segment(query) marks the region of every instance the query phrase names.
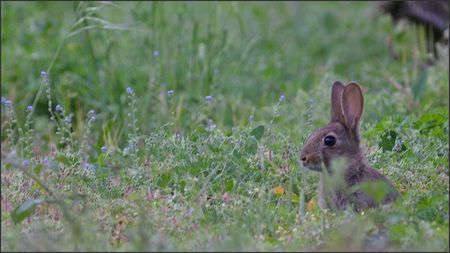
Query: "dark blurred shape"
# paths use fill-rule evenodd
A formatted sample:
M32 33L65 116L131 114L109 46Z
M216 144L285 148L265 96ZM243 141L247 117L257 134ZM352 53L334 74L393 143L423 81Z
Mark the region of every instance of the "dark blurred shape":
M430 0L426 1L393 1L379 2L378 4L380 9L385 13L390 14L395 23L401 19L406 19L420 25L425 26L425 29L427 38L433 37L431 41L427 39L427 48L428 52L432 51L436 54L435 43L439 41L443 41L445 32L449 26L449 0Z

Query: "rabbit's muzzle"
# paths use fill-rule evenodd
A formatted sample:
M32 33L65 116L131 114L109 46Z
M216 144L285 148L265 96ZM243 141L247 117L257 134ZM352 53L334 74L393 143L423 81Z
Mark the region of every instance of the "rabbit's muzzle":
M303 166L311 170L318 171L322 171L321 160L318 156L311 154L305 154L303 151L300 155L300 159L302 163Z

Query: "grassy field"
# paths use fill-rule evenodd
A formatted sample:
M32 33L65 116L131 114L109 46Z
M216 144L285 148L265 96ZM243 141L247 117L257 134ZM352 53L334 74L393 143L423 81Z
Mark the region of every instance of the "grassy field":
M149 251L182 250L196 251L301 250L350 250L449 251L449 133L448 120L449 82L448 47L439 47L437 62L427 68L424 31L408 23L393 25L389 17L377 14L373 3L357 2L217 2L7 2L1 1L1 251L41 250L124 251L132 250ZM328 122L330 115L330 87L336 79L346 83L356 80L363 88L366 103L361 128L364 148L369 164L390 178L402 197L392 204L358 213L351 210L332 212L317 207L318 173L305 170L298 164L298 154L310 132Z

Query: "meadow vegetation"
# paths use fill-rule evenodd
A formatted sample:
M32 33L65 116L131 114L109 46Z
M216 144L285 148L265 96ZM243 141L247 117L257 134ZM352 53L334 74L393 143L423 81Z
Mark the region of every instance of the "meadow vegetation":
M423 29L404 22L394 26L389 17L377 15L373 2L195 2L9 2L1 1L1 251L42 250L122 251L135 250L147 251L184 250L194 251L305 250L362 250L449 251L449 214L448 119L449 83L448 46L438 46L438 60L428 66ZM354 80L363 87L365 106L361 128L364 149L370 165L388 177L401 194L401 199L389 205L361 212L320 210L317 205L318 174L300 167L298 156L305 140L314 129L327 123L330 116L330 87L336 79L346 83Z

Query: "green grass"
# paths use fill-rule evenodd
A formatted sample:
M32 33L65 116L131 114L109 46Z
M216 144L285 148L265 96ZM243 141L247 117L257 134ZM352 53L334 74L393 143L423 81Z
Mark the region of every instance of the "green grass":
M1 2L1 96L11 101L11 107L2 102L1 133L1 223L1 249L7 251L34 250L109 250L193 250L197 251L230 250L365 250L371 242L382 250L427 251L449 251L448 113L449 85L448 47L444 48L434 66L423 68L426 57L424 31L404 22L395 27L388 17L376 15L373 3L355 2L239 2L201 3L165 2ZM364 88L365 106L361 129L364 149L369 163L391 179L403 197L393 204L359 213L350 210L334 213L317 208L318 174L299 168L298 154L310 132L328 122L330 111L330 87L335 80L358 82ZM386 48L389 36L398 57L394 59ZM64 110L64 116L54 108L58 103ZM52 121L48 108L49 101L55 117ZM72 113L71 123L65 123L65 117ZM384 233L386 241L373 239ZM26 112L27 105L34 105L31 113ZM47 79L40 76L41 70L48 73Z

